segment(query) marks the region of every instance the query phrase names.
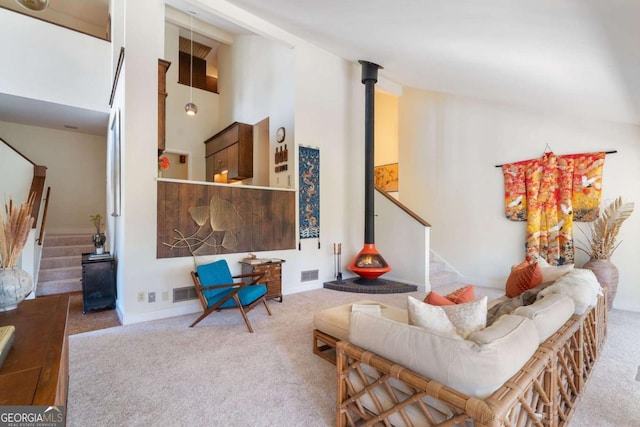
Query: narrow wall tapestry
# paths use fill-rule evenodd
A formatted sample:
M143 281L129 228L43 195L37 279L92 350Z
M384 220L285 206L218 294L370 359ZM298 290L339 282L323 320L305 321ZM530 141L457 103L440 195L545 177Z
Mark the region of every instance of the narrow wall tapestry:
M527 221L526 252L526 259L532 261L539 257L544 258L551 265L574 263L573 229L573 221L591 222L598 217L602 186L602 170L605 152L559 156L547 151L542 158L502 165L505 183L505 213L507 218L514 221Z
M398 191L399 187L398 178L399 177L398 170L398 163L393 163L374 167L374 182L375 186L385 191L389 192Z
M319 238L320 232L319 185L320 181L319 176L319 149L299 146L299 235L301 239L312 238Z

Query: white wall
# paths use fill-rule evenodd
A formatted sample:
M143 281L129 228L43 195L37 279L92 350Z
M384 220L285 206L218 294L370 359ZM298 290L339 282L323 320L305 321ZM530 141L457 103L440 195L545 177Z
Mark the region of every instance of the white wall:
M106 214L106 140L104 136L99 136L5 122L0 122L0 136L35 163L47 167L45 187L51 186L51 198L47 215L46 230L48 234L92 232L93 228L89 220L89 216L96 213Z
M12 95L40 100L103 112L107 111L110 82L109 42L92 37L0 8L0 39L4 41L0 45L0 56L10 62L10 66L3 66L0 84L0 92Z
M11 198L14 203L20 204L27 201L34 174L34 165L28 161L7 145L0 141L0 206L4 206ZM3 130L3 122L0 122L0 138L4 140L17 150L16 145L10 142L10 138Z
M192 164L192 180L206 181L205 168L205 146L204 141L213 135L220 129L219 116L219 94L195 88L192 91L192 98L198 109L198 113L194 116L188 116L183 109L190 99L190 86L178 83L179 65L179 28L175 25L166 22L165 29L163 58L171 63L166 75L167 81L166 126L166 149L190 153L190 160Z
M270 128L270 166L274 165L273 160L276 148L286 145L291 155L296 140L295 135L293 106L294 102L294 51L284 44L256 35L236 36L228 54L223 53L219 61L229 61L230 65L224 65L220 72L220 90L224 100L221 108L225 111L221 117L231 117L230 122L220 121L220 128L224 128L234 121L254 124L268 117ZM289 171L277 173L270 167L269 185L275 187L293 187L293 162L289 161ZM278 127L286 127L286 138L283 144L277 144L275 134Z
M122 71L124 78L118 85L113 109L120 108L122 113L123 179L123 216L116 219L111 226L117 241L113 247L118 256L118 311L124 324L200 311L197 301L172 304L170 297L172 288L192 285L190 274L194 261L191 257L156 259L156 174L156 126L157 88L156 83L157 59L166 51L157 52L149 48L166 37L157 33L157 21L164 19L162 4L153 0L126 2L126 60ZM321 216L322 236L320 249L316 239L301 241L301 250L271 251L258 255L286 259L283 269L283 293L288 294L322 286L323 282L333 278L332 242L343 242L343 254L354 256L359 249L349 244L350 201L347 176L360 160L352 163L347 160L352 138L351 120L353 87L362 92L357 66L295 38L289 36L287 46L295 44L294 50L287 49L291 70L271 69L271 80L286 76L293 88L279 90L287 98L277 98L275 105L272 92L265 93L262 86L254 87L256 98L245 98L245 102L255 104L236 118L240 121L260 121L265 110L270 118L273 133L281 125L287 127L287 142L321 147ZM301 270L319 269L319 281L300 283ZM225 256L235 274L241 271L239 261L246 254ZM138 302L138 293L156 292L156 303ZM245 19L246 13L223 3L219 8ZM289 145L292 175L297 156L293 145ZM263 25L268 32L272 27L253 17L253 25ZM218 256L198 257L197 262L207 262ZM358 246L362 244L362 233L357 232ZM265 45L265 49L282 50L277 46L269 47ZM293 105L285 105L285 99L290 99ZM359 125L356 134L364 133ZM359 221L362 216L360 212L356 215ZM344 258L345 265L351 260Z
M640 174L640 127L549 115L541 112L477 101L431 92L405 88L400 104L400 180L403 184L402 201L431 224L431 247L472 282L502 287L512 265L524 259L525 222L513 222L505 219L503 203L504 185L501 169L494 165L540 157L548 144L557 155L617 149L619 153L606 156L603 178L603 202L610 201L620 194L625 200L639 202ZM624 242L611 259L620 269L620 282L614 307L640 311L640 289L634 281L640 275L635 246L640 237L640 212L636 212L622 227L621 236ZM577 251L577 266L581 265L587 260ZM580 241L582 234L575 230L574 237Z

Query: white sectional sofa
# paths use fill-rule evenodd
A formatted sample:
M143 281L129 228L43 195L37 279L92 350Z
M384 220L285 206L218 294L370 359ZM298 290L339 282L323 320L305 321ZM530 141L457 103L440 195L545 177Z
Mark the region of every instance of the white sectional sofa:
M606 332L606 296L602 294L593 306L579 308L584 313L576 314L576 305L571 295L556 294L552 289L532 305L519 307L510 314L504 315L487 328L474 332L465 339L452 337L407 324L407 310L383 305L380 316L350 311L350 303L316 314L314 336L314 352L330 361L334 360L327 352L336 348L337 386L337 426L384 423L396 426L429 426L436 425L459 426L521 426L528 425L554 426L566 424L571 416L603 344Z

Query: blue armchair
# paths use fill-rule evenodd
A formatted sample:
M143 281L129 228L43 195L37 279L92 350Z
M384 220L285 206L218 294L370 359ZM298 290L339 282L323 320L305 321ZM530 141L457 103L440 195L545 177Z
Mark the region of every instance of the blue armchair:
M263 303L269 315L272 315L265 298L267 290L266 286L257 284L264 274L244 274L232 276L226 260L221 260L197 266L196 271L191 273L199 299L204 309L204 313L189 326L193 327L212 312L232 308L239 309L250 333L254 332L246 313L261 303ZM247 279L243 281L233 282L238 278Z

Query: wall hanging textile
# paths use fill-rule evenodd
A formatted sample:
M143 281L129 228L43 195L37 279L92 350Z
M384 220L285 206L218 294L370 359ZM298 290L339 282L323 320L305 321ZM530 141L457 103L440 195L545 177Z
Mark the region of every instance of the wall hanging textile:
M320 234L319 183L319 149L301 146L299 148L299 233L300 239L313 238L319 238Z
M573 174L572 202L570 206L564 206L564 209L573 211L573 221L584 222L589 222L594 220L598 217L602 186L602 168L604 164L605 152L578 154L559 156L560 158L572 160ZM533 159L509 164L501 165L505 182L505 216L512 221L527 221L527 198L525 182L525 169L527 165L539 159Z
M508 219L516 221L527 221L526 259L532 261L541 256L551 265L559 265L572 263L574 259L573 234L573 221L591 221L598 217L602 186L602 170L605 152L557 156L551 152L546 152L542 158L502 165L505 182L505 212Z

